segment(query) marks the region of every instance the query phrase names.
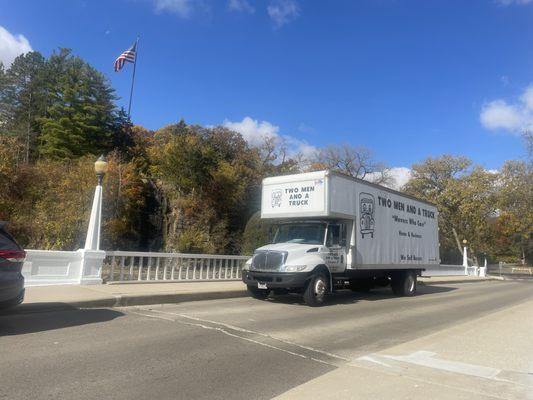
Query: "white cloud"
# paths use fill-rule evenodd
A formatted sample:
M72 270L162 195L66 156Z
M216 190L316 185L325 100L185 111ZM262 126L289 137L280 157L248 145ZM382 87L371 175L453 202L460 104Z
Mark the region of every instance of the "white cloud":
M233 11L242 12L244 12L252 14L255 12L255 8L250 4L248 0L229 0L228 4L228 8Z
M156 12L171 12L179 15L180 17L185 18L189 17L193 11L195 0L153 0Z
M530 85L519 98L516 102L510 103L502 99L498 99L485 104L482 108L480 115L480 121L485 128L492 130L504 130L516 134L518 134L524 131L533 129L533 85Z
M288 146L289 150L289 154L292 155L301 154L304 158L308 159L315 155L317 151L317 148L306 141L287 135L281 136L286 142Z
M252 146L258 146L264 143L265 139L274 139L281 142L283 141L287 146L289 155L293 156L301 153L304 157L308 157L314 154L317 149L305 141L289 135L281 135L279 126L277 126L267 121L259 121L247 116L241 121L235 121L224 120L222 125L229 129L240 133L247 142Z
M533 3L533 0L497 0L497 4L498 3L502 5L507 6L514 4L520 5L524 5L528 4Z
M274 125L269 122L255 120L248 116L243 118L243 120L239 122L233 122L226 119L223 123L223 126L229 129L240 133L243 137L250 145L255 146L259 145L264 142L265 139L279 137L279 127Z
M386 169L387 175L391 177L391 181L387 184L383 185L395 190L399 190L408 182L411 177L411 169L404 167L394 167ZM373 182L381 178L381 173L374 172L366 175L365 180Z
M272 20L276 28L279 28L295 19L299 16L300 10L298 4L295 0L274 0L267 6L267 11L269 16Z
M409 180L411 177L411 169L404 167L394 167L389 169L388 168L388 172L393 179L395 183L391 183L390 187L398 190L402 188Z
M533 84L526 89L520 98L520 99L529 111L533 111Z
M4 27L0 26L0 62L4 64L5 67L9 67L14 60L18 55L32 51L32 48L27 38L20 34L14 35L7 31Z

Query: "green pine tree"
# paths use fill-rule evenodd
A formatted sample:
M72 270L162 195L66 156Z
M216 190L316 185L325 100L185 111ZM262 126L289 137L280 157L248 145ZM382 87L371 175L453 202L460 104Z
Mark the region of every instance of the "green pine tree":
M48 61L48 80L50 100L46 116L40 119L42 136L39 151L44 158L55 159L76 158L86 154L98 154L110 151L113 147L115 132L120 129L120 120L114 102L115 98L114 91L104 76L78 57L71 55L70 50L62 49L57 53L53 54Z

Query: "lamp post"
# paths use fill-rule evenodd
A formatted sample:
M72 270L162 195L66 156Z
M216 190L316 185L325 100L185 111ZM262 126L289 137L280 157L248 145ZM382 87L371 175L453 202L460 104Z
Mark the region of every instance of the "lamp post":
M98 183L95 190L91 213L84 250L100 250L100 235L101 219L102 197L102 184L108 165L103 155L98 158L94 164L94 167Z
M101 186L104 177L106 172L107 172L108 164L105 159L106 158L102 155L101 155L94 164L94 167L98 181L98 185Z
M463 239L463 265L465 268L465 275L468 275L468 264L467 247L467 243L468 243L466 239Z

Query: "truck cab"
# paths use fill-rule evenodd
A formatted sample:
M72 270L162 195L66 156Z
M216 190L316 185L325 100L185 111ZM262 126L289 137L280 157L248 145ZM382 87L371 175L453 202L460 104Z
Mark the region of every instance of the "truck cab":
M347 225L351 225L350 221L319 219L305 220L285 221L278 224L272 243L256 249L252 258L247 262L243 271L243 280L247 285L250 293L255 297L265 298L272 289L276 292L284 292L288 291L301 292L316 275L312 296L308 300L313 303L323 301L323 295L332 287L334 275L343 273L346 269L349 251L347 237Z

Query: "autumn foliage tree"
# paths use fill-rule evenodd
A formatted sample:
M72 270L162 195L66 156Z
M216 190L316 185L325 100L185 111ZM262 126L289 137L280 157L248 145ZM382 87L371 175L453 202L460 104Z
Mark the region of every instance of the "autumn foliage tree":
M471 253L472 262L479 265L479 257L483 255L493 259L505 259L513 262L526 257L526 250L531 244L531 239L533 211L531 171L527 172L525 163L507 162L500 172L487 171L480 167L474 167L468 158L445 155L437 158L430 158L412 167L412 177L404 188L405 192L429 201L437 205L439 212L439 232L442 263L455 263L460 262L462 250L462 240L467 240Z

